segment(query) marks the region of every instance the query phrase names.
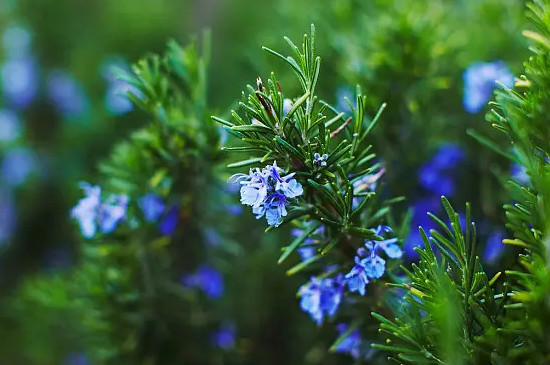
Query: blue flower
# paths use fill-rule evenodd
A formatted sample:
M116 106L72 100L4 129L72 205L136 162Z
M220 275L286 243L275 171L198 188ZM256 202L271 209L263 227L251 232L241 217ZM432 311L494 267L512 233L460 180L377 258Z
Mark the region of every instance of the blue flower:
M355 360L359 359L361 352L361 337L359 331L356 329L343 339L338 345L335 350L336 353L342 353L351 355ZM341 323L337 325L337 329L340 336L347 332L349 328L348 324Z
M377 254L380 249L391 259L397 259L402 257L403 252L397 243L397 238L392 238L379 241L366 240L365 245L357 250L357 254L354 258L355 264L351 270L345 277L350 292L358 292L364 297L366 290L365 288L369 281L369 278L376 279L382 277L385 271L385 260ZM391 227L379 225L375 231L376 235L381 237L386 233L392 233Z
M223 294L224 290L224 285L223 278L219 272L213 268L207 265L201 265L194 274L183 277L183 282L184 286L189 287L198 288L202 290L208 297L212 299L216 299L220 298Z
M480 111L490 99L493 91L496 86L496 80L508 87L514 86L514 77L506 66L503 61L496 61L494 62L476 62L471 64L466 70L463 75L464 87L464 92L463 105L467 112L472 113L476 113Z
M2 163L2 178L5 183L11 186L18 186L26 182L27 178L35 171L37 165L34 154L30 149L22 147L16 147L7 151L7 152Z
M333 317L336 313L341 302L343 291L343 283L342 276L338 275L336 278L328 278L320 279L312 277L310 281L302 286L299 290L299 294L301 298L300 305L301 309L309 314L315 321L320 326L326 316Z
M236 330L234 324L224 325L217 331L212 335L212 341L215 346L223 350L229 350L235 347L235 342Z
M239 182L241 186L240 192L242 204L250 206L257 219L261 219L264 215L269 225L277 227L282 223L282 217L287 215L286 205L290 204L289 199L295 198L303 194L303 187L293 177L293 173L285 176L281 176L282 169L275 164L266 166L262 169L250 170L249 174L236 174L231 177L230 181L235 182Z
M71 209L71 217L77 220L79 224L82 233L85 238L92 238L96 233L98 228L103 233L112 233L116 228L117 224L125 219L126 215L128 201L128 197L125 195L112 194L103 202L101 198L101 187L97 186L93 186L83 181L80 186L84 191L85 196L79 200L76 206Z
M168 236L173 234L176 230L179 219L179 208L177 204L174 204L163 217L159 225L159 231L164 235Z
M20 136L22 128L21 123L18 117L14 112L4 109L0 109L0 142L10 142L16 140Z
M35 60L30 57L8 59L1 68L0 73L3 93L7 101L15 107L19 109L27 107L34 99L38 91L37 68Z
M65 116L69 117L82 115L85 111L88 105L88 101L82 86L72 75L60 70L56 70L51 72L48 77L47 84L48 95L59 111L61 113Z
M159 195L153 193L149 193L138 199L138 204L142 211L147 222L152 223L158 221L160 217L161 217L165 210L165 205L163 201Z
M502 241L503 241L505 237L502 231L496 230L488 237L483 255L484 261L491 264L496 262L501 255L504 250L505 246Z
M352 292L359 292L363 297L366 292L365 286L369 283L368 276L366 272L365 268L360 261L359 255L354 257L355 264L351 271L345 276L346 282L351 293Z

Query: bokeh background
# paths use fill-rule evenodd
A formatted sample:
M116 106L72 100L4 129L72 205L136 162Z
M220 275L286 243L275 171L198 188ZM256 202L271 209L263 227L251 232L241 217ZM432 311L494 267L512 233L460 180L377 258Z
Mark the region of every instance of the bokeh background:
M213 309L223 326L207 329L214 337L207 336L186 354L174 355L173 360L122 359L112 348L107 356L100 342L83 340L99 326L86 318L101 305L74 307L75 298L67 288L76 275L84 276L81 233L69 213L80 197L79 181L101 182L102 176L97 164L108 157L113 145L147 123L147 114L134 108L125 95L128 85L114 78L112 67L125 69L148 53L161 53L171 38L184 45L211 30L208 104L211 111L223 114L234 106L246 84L254 84L256 77L276 70L283 84L293 88L292 75L260 48L285 49L284 35L297 40L315 22L322 65L319 92L326 102L346 108L344 97L352 95L356 83L366 90L372 114L385 101L388 106L374 135L373 145L386 169L385 194L407 198L392 212L409 260L414 260L413 245L420 243L415 229L420 225L430 227L425 211L439 212L438 195L447 194L456 207L472 202L483 243L479 253L490 268L513 259L514 253L502 250L500 242L504 233L501 206L508 198L501 182L510 175L521 180L523 176L507 159L487 149L472 134L490 136L496 133L484 119L493 84L479 96L472 96L464 81L479 62L497 64L509 74L517 76L528 50L521 34L525 21L523 0L368 0L255 2L246 0L116 0L59 0L55 1L1 0L0 7L0 359L1 365L205 363L220 364L353 364L351 357L326 351L337 335L334 327L319 328L299 308L295 290L308 276L286 277L285 268L275 264L281 248L290 238L288 228L264 236L263 229L247 211L240 213L230 238L218 238L216 225L205 227L210 240L221 240L224 248L218 271L223 284ZM193 342L194 332L186 332L180 343ZM477 98L480 107L472 107L470 98Z

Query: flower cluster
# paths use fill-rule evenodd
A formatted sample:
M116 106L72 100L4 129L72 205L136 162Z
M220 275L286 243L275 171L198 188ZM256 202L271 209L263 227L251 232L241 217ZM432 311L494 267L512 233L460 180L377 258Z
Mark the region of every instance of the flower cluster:
M316 254L317 250L317 246L320 241L325 233L325 225L321 225L313 231L309 236L305 238L303 242L303 246L297 249L297 251L303 261L307 260L311 258ZM295 228L291 230L291 237L296 238L304 234L304 230L307 229L307 226L302 228Z
M309 282L303 285L299 290L298 294L300 295L301 299L300 305L303 311L308 312L318 325L322 325L325 316L332 317L335 315L341 302L344 288L344 281L342 275L339 274L336 278L325 278L321 279L314 277L311 278Z
M143 213L145 221L149 223L158 223L158 227L161 234L166 235L171 235L175 232L179 218L179 209L176 203L168 207L159 195L153 193L149 193L138 199L138 205Z
M342 353L351 355L355 360L359 359L361 356L362 339L358 329L354 330L347 336L336 346L335 351L337 353ZM348 331L349 327L346 323L339 323L337 326L338 333L341 335Z
M464 92L463 105L467 112L472 113L478 113L489 100L496 85L496 80L508 87L512 87L514 83L514 77L506 66L503 61L497 61L493 62L476 62L470 65L463 74L464 86Z
M71 217L77 220L79 224L82 233L85 238L91 238L96 234L98 226L101 233L112 233L116 228L117 224L126 218L127 205L129 200L128 196L120 194L112 194L105 200L101 199L101 186L93 186L83 181L80 186L84 191L85 197L79 200L76 206L71 209Z
M240 191L241 199L241 203L252 207L253 211L257 219L263 218L264 214L269 225L277 227L282 223L282 217L287 215L286 206L290 204L290 200L303 194L303 187L293 178L294 173L281 177L282 171L274 161L273 165L268 165L262 169L250 170L249 174L237 174L232 176L231 180L240 182L241 186Z
M397 242L397 237L380 241L365 240L365 247L360 247L354 259L355 264L349 273L345 277L350 292L359 292L363 297L366 292L365 286L369 283L369 279L377 279L383 276L385 269L385 260L378 255L380 249L385 252L386 256L392 259L396 259L401 258L403 253ZM386 226L378 226L375 233L381 237L384 233L392 233L391 228Z

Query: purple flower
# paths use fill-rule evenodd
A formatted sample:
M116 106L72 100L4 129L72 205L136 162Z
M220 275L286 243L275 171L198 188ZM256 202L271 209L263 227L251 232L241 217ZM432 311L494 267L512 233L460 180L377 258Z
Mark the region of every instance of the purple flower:
M85 238L91 238L96 234L98 227L102 233L112 233L116 228L117 224L125 219L127 210L128 198L126 195L111 194L104 202L101 198L101 186L93 186L83 181L80 186L84 191L85 196L79 200L76 206L71 209L71 217L77 220L79 224L82 233Z
M21 109L27 107L34 99L38 91L37 68L35 60L29 57L8 59L0 69L0 73L3 93L7 101L16 108Z
M84 113L88 105L88 101L82 86L73 76L61 70L51 71L48 77L47 84L48 95L59 111L59 112L68 117L79 116Z
M341 302L343 291L343 282L342 277L340 274L335 278L326 278L320 279L312 277L310 281L302 286L299 290L299 294L301 298L300 305L302 310L310 314L317 324L321 325L325 317L325 316L332 317L334 316Z
M466 70L463 75L464 89L463 105L467 112L472 113L476 113L480 111L490 99L493 91L496 86L496 80L508 87L514 86L514 77L506 66L503 61L496 61L494 62L476 62L471 64Z
M324 225L321 225L313 231L309 236L305 238L303 242L306 245L297 249L297 251L300 256L302 261L312 258L317 253L317 247L315 247L323 237L325 230ZM295 228L291 230L291 234L292 238L296 238L302 235L309 227L307 222L303 228Z
M342 353L351 355L355 360L359 359L361 352L361 339L359 331L357 329L353 331L345 338L339 343L335 350L336 353ZM337 325L337 329L340 336L347 332L349 328L348 324L341 323Z
M234 324L224 325L217 331L212 335L212 343L217 347L223 350L229 350L235 348L235 342L236 330Z
M499 258L504 250L505 246L502 241L503 241L505 237L502 231L496 230L488 237L483 255L484 261L488 263L495 263Z
M174 204L163 217L159 225L159 231L164 235L168 236L173 234L176 230L179 219L179 208L177 204Z
M20 136L22 128L21 123L17 115L13 112L6 109L0 109L0 142L10 142L16 140Z
M207 265L201 265L194 274L183 277L183 282L184 286L194 288L198 288L202 290L208 297L212 299L216 299L220 298L223 294L224 290L224 285L223 278L219 272L213 268Z
M153 193L149 193L138 199L138 205L141 209L144 215L146 221L150 223L156 222L161 217L165 210L165 205L163 201L159 195Z
M318 153L314 153L313 164L317 166L324 167L327 165L328 154L323 154L322 156Z
M35 156L32 151L23 147L16 147L7 151L2 162L2 178L5 183L11 186L18 186L24 183L34 170L35 172L36 164Z

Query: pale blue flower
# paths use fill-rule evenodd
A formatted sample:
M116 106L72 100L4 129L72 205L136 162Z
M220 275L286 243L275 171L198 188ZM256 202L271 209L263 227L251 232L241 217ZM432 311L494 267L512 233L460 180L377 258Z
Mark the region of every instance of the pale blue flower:
M15 147L7 151L2 162L1 173L3 182L11 186L18 186L26 182L29 176L36 171L37 164L35 156L31 149L20 147Z
M126 218L127 207L129 199L126 195L118 194L112 194L103 202L101 198L101 186L93 186L83 181L80 186L84 191L84 197L80 199L76 206L71 211L71 217L77 220L79 224L82 233L85 238L92 238L96 233L98 228L103 233L107 234L113 232L116 228L117 224Z
M28 29L21 26L14 26L12 25L5 30L2 36L2 43L4 51L8 58L20 58L26 56L30 54L31 50L32 37Z
M48 95L60 113L67 117L80 116L85 112L88 106L88 100L82 86L73 76L62 70L54 70L48 75L47 84L47 89Z
M483 256L484 261L491 264L495 263L499 259L503 252L505 247L503 241L505 237L503 231L497 230L491 233L487 239Z
M16 140L21 134L22 126L17 114L9 110L5 109L0 109L0 142L10 142Z
M236 174L231 177L229 181L241 183L240 195L242 204L251 206L256 218L259 219L265 216L269 225L277 227L282 223L282 217L287 215L286 205L290 204L289 199L295 198L303 194L303 189L301 185L297 180L293 178L294 174L290 174L285 176L281 176L282 169L275 164L266 166L261 170L257 168L254 170L250 170L249 174Z
M36 62L33 58L29 57L8 59L1 67L0 72L2 89L7 102L17 108L26 108L34 99L38 90L38 74Z
M471 64L466 70L463 75L464 87L464 92L463 105L467 112L472 113L477 113L482 109L491 98L493 91L496 86L496 80L508 87L514 86L514 77L506 66L503 61L496 61L494 62L476 62Z

